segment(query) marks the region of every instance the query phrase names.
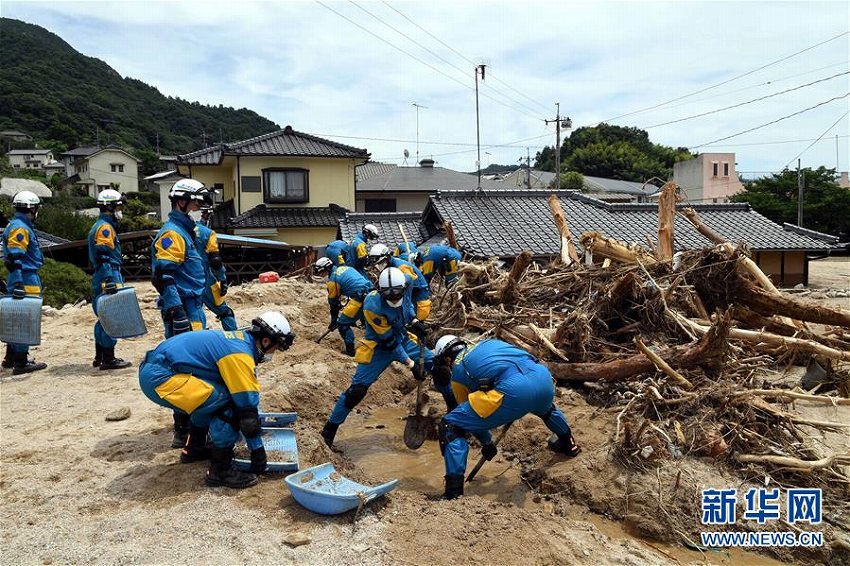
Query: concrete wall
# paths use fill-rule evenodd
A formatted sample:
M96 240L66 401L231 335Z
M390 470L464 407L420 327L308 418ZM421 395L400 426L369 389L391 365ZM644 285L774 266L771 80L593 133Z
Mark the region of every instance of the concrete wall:
M703 193L702 189L703 185L703 166L701 156L694 159L675 163L673 170L673 179L679 186L683 192L687 201L702 202Z
M428 203L430 194L424 193L394 193L389 192L385 193L357 193L356 206L356 212L366 212L365 201L368 199L396 199L396 212L402 212L423 211Z
M123 152L115 150L104 150L84 160L79 172L81 184L89 184L89 192L91 196L96 196L99 191L98 186L108 186L114 183L118 186L117 190L121 192L138 192L138 166L136 160ZM112 171L112 164L123 167L123 171Z
M708 203L722 203L729 202L729 197L743 190L743 186L738 177L735 164L735 153L707 153L699 156L695 159L674 164L674 181L681 187L690 201ZM717 172L715 176L715 163Z

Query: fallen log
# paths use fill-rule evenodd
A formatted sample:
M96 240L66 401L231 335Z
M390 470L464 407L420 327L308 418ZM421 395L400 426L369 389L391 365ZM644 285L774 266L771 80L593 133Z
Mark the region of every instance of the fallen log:
M575 245L572 239L572 235L561 205L557 196L553 194L548 197L548 203L554 219L561 240L560 259L567 267L573 263L578 263L579 259Z
M812 460L808 461L786 456L770 455L739 454L735 456L739 462L746 463L767 463L795 469L811 471L815 469L826 468L836 464L850 464L850 454L840 455L834 454L818 460Z
M742 278L739 290L740 302L746 305L763 316L780 315L793 319L802 320L810 322L850 328L850 311L823 306L813 302L801 300L788 295L777 292L772 292L761 288Z
M639 260L645 265L651 265L659 262L654 256L646 252L640 248L632 249L622 243L607 237L595 231L584 232L580 239L584 248L590 250L594 256L607 258L624 263L636 264Z
M735 397L741 397L752 396L784 400L801 400L836 406L837 405L850 405L850 399L841 397L832 397L821 395L813 395L790 390L754 389L756 390L747 390L734 394Z
M507 280L499 293L499 301L503 304L512 304L516 302L518 298L517 293L517 286L519 282L529 265L533 256L531 252L526 250L521 253L515 260L510 272Z
M677 193L677 184L671 181L666 183L662 188L658 203L659 224L658 227L658 244L657 255L659 259L663 261L670 260L673 256L674 226L674 220L676 211Z
M635 337L634 342L640 351L652 361L655 366L669 377L687 389L693 389L693 384L666 363L659 355L648 348L639 337Z
M451 221L446 221L444 224L444 228L449 245L457 250L460 250L454 230Z
M722 244L727 242L728 240L719 235L706 225L702 221L695 209L688 207L681 212L690 222L698 232L716 244Z
M546 363L556 380L570 382L621 381L642 373L656 372L655 362L642 353L621 359L598 363L570 363L550 362ZM721 363L726 354L729 325L729 317L718 317L719 322L712 326L699 340L683 345L666 348L654 353L670 367L677 369L685 369L707 364L711 365Z

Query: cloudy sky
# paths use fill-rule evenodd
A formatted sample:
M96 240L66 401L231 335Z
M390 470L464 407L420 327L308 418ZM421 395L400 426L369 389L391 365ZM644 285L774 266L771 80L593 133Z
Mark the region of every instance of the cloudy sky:
M554 127L542 121L555 115L555 101L576 127L605 122L648 129L652 141L699 150L737 152L738 171L777 171L802 153L803 166L849 167L850 2L497 2L493 1L367 2L215 2L16 2L3 0L0 14L46 27L84 54L102 59L121 74L152 84L165 94L205 103L250 108L279 124L369 149L374 159L400 163L407 148L414 163L416 151L416 103L420 105L419 156L433 156L440 165L466 171L476 168L474 68L480 61L489 65L480 92L482 163L512 163L554 141ZM741 135L728 137L804 110L799 114ZM705 113L711 114L670 124L663 124Z

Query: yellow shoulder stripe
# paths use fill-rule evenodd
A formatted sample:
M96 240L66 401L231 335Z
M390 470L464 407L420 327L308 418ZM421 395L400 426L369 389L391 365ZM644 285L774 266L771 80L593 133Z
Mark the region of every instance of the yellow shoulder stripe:
M385 334L391 330L391 326L386 318L377 313L364 309L364 315L367 321L377 333L381 335Z
M420 271L424 274L422 275L427 275L434 271L434 262L431 260L427 260L429 261L425 261L420 267Z
M455 381L451 381L451 387L456 399L459 404L468 401L469 391L467 387L460 383Z
M341 293L341 289L338 283L334 281L328 281L327 284L328 294L328 298L331 299L339 298Z
M102 224L95 233L95 246L105 245L111 249L114 248L114 242L115 236L114 229L106 224Z
M259 392L259 384L254 374L255 364L252 356L245 353L235 353L224 356L217 361L217 366L224 382L231 394L243 392Z
M182 263L185 258L185 243L183 237L172 229L164 232L157 240L155 246L157 259L175 262L176 263Z
M368 254L367 248L365 243L360 243L356 248L356 254L358 259L361 259L367 256Z
M210 236L205 249L206 253L219 252L219 247L217 241L217 236L216 232L211 232Z

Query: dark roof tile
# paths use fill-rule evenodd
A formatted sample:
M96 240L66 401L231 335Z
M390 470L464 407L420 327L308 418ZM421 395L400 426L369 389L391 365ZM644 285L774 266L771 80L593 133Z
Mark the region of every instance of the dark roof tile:
M348 210L333 204L328 207L289 207L269 208L265 204L261 204L230 220L227 225L230 228L282 228L305 227L334 227L338 225L339 221Z
M350 242L362 229L365 224L374 224L380 232L379 242L383 243L392 249L404 240L398 226L401 224L408 238L418 245L429 238L429 234L421 222L422 213L416 212L370 213L355 213L349 212L339 221L339 237Z

